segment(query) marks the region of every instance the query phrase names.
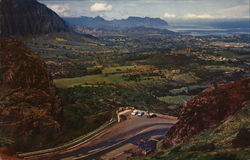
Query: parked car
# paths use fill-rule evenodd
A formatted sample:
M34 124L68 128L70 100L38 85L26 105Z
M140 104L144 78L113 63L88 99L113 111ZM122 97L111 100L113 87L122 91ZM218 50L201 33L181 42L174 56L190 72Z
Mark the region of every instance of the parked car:
M150 113L146 116L149 118L157 117L158 116L154 113Z
M135 110L130 114L134 116L138 114L138 112L139 111Z
M121 120L124 121L122 120L127 120L127 116L123 114L119 115Z
M136 115L141 116L145 115L144 114L144 112L140 112Z

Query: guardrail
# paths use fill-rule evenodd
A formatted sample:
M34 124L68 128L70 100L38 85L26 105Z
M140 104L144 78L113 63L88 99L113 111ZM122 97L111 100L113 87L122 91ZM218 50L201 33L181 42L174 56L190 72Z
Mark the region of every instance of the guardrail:
M107 123L103 125L97 129L87 134L88 135L81 136L61 146L47 149L32 152L24 153L19 153L18 156L23 158L28 157L36 156L44 154L47 154L52 152L56 152L67 149L71 149L85 143L96 136L97 136L98 132L100 134L103 130L117 122L117 120L113 120L113 121Z
M113 121L108 122L104 124L97 129L85 135L79 137L67 143L57 147L41 150L32 152L24 153L19 153L18 156L24 158L26 158L34 156L42 156L43 154L47 154L55 152L58 152L64 150L68 150L74 148L87 142L93 138L97 136L102 133L105 129L117 122L117 120L113 120ZM169 116L167 115L157 114L157 117L165 118L175 120L177 121L177 117ZM138 111L140 111L139 109Z

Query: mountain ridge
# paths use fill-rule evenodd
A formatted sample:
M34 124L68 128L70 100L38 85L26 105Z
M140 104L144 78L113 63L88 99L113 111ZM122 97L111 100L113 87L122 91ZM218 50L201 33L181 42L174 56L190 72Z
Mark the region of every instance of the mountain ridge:
M31 35L48 34L46 33L58 32L69 31L68 27L64 20L59 17L55 12L48 8L43 4L40 3L35 0L0 0L0 33L1 37L11 37Z
M140 26L146 27L159 28L167 26L168 24L167 22L159 18L141 17L137 17L131 16L126 19L122 19L106 20L100 16L94 17L80 16L82 17L77 17L69 18L64 17L64 20L68 22L70 24L74 26L88 27L90 28L99 29L118 30L131 28L138 27L142 27Z

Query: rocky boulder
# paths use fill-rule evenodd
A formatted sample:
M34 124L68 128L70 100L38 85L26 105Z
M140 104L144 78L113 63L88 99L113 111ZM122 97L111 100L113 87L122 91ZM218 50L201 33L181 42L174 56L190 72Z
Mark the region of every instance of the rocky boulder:
M0 47L0 102L0 146L7 146L18 151L23 150L37 149L55 138L60 132L61 124L60 126L61 112L61 103L60 98L56 95L56 90L50 75L44 62L39 56L28 49L20 41L1 39L0 42L1 46Z
M166 147L170 147L174 145L185 141L189 139L193 136L197 134L206 129L211 129L216 127L220 124L226 119L230 116L235 114L243 105L243 102L250 99L250 78L244 78L246 79L239 80L235 82L217 86L217 88L207 89L199 94L187 103L187 106L183 108L177 124L173 126L167 134L164 143Z

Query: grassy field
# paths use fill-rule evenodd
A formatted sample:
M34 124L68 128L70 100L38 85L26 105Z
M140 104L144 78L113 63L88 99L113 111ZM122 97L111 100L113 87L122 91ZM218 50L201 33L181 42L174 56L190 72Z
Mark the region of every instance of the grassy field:
M123 83L124 81L122 77L122 74L104 75L106 74L99 74L95 75L89 75L80 77L72 78L68 78L58 79L54 80L54 82L58 88L68 88L73 87L79 85L84 86L88 85L105 84L116 84Z
M220 65L211 65L209 66L204 66L205 69L209 71L218 71L229 72L238 71L241 69L239 67L235 67Z
M103 69L101 74L88 75L79 77L72 78L68 78L56 79L54 81L57 87L60 88L67 88L72 87L78 85L84 86L95 85L112 85L119 84L117 85L127 84L131 85L132 83L130 82L134 82L134 85L148 84L157 83L166 83L166 80L170 80L175 81L178 83L190 84L195 83L201 79L194 74L196 73L191 72L185 73L182 71L178 69L177 70L173 69L163 69L150 65L137 65L135 66L124 66L110 67L106 67Z
M152 83L156 81L162 81L162 78L160 73L159 75L159 70L153 66L147 65L140 65L136 66L126 66L110 67L106 67L103 69L101 74L88 75L79 77L71 78L69 78L55 79L54 82L58 88L68 88L73 87L78 85L83 86L107 85L123 85L127 84L128 86L135 85L143 85ZM165 71L162 75L167 73Z
M176 96L170 96L158 97L159 100L169 104L183 105L189 100L193 97L192 96L184 95L180 95Z

